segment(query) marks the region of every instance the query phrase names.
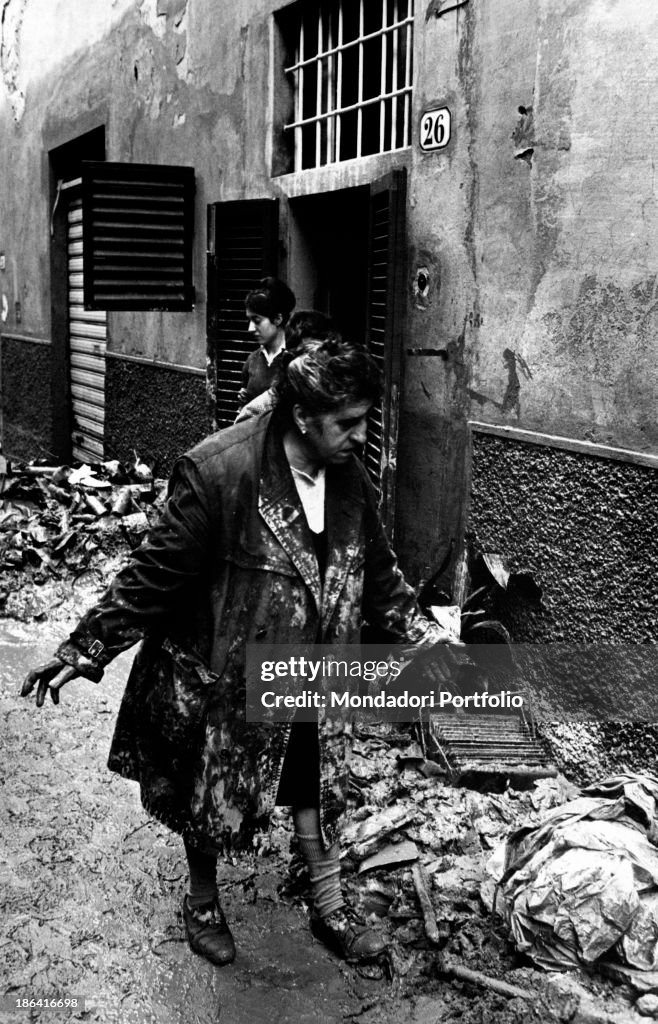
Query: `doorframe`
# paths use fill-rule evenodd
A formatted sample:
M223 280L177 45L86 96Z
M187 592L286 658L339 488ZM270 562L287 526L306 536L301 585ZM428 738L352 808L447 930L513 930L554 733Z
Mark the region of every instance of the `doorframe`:
M403 367L402 352L406 306L406 288L408 257L406 229L406 209L407 173L405 168L397 168L370 184L371 218L374 206L373 201L378 194L388 193L390 205L390 233L388 243L387 280L387 308L385 322L383 372L384 376L381 406L382 418L382 440L380 464L379 509L381 518L390 542L394 544L396 523L397 478L397 454ZM369 237L368 313L370 313L371 282L370 278L372 226L371 222ZM371 336L369 319L366 325L366 337Z
M73 422L70 383L69 322L68 295L68 205L58 188L58 182L80 177L82 160L105 160L106 132L105 120L90 127L86 121L82 133L68 136L68 141L57 145L53 139L47 149L49 181L49 256L51 311L51 387L53 452L64 462L70 462L72 457L72 434Z

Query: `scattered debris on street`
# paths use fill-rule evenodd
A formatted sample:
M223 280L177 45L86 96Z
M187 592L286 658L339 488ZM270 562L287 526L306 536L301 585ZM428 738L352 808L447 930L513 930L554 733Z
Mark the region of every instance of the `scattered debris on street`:
M342 839L345 891L358 913L385 932L390 948L385 962L355 970L334 962L341 979L333 1021L414 1024L542 1021L546 1024L583 1020L619 1024L658 1016L658 930L657 779L627 774L581 792L563 776L558 729L549 753L530 723L520 719L454 714L407 726L371 723L356 730L351 770L351 810ZM185 875L182 845L139 808L134 787L107 774L97 739L119 702L91 689L83 716L85 750L77 751L75 714L66 701L57 718L38 718L17 695L20 679L7 678L1 704L8 720L23 724L7 738L15 776L1 827L8 836L21 818L30 835L27 861L20 836L10 847L5 872L9 918L6 963L11 992L37 983L95 992L103 1006L85 1012L79 1019L142 1023L152 1018L126 1012L144 985L162 986L161 966L183 974L191 984L171 992L168 1011L152 996L155 1020L178 1021L180 992L191 990L198 1020L211 1013L214 987L192 984L200 969L215 977L188 952L178 911ZM76 468L36 465L8 466L0 477L0 616L34 629L72 622L101 592L158 515L167 489L136 456L130 465L109 462ZM269 834L261 836L252 855L223 864L225 907L236 921L236 932L260 930L264 906L302 949L306 939L306 878L287 811L277 808ZM44 745L64 743L59 753L94 780L94 793L73 794L86 808L83 823L61 816L62 826L53 830L53 807L66 806L67 796L49 789L50 768L42 765L38 792L23 778L21 766L42 757L27 730L36 729ZM240 964L222 974L222 985L237 1002L253 987L271 1006L282 992L280 969L252 977ZM133 809L120 811L114 837L101 836L108 792ZM94 903L107 888L121 923L110 927ZM315 963L305 982L309 993L331 958L320 948L324 968ZM571 729L565 741L566 763L577 758ZM488 571L506 583L501 566L489 557ZM142 908L155 899L153 911L135 912L135 897ZM486 864L493 857L499 874L493 879ZM67 847L74 832L80 855Z
M166 482L154 480L149 469L136 454L128 465L115 460L77 467L22 464L5 465L0 478L0 567L3 573L0 588L0 615L24 621L52 619L57 608L59 619L72 618L89 603L91 594L100 591L116 572L131 549L137 545L159 513L166 491Z

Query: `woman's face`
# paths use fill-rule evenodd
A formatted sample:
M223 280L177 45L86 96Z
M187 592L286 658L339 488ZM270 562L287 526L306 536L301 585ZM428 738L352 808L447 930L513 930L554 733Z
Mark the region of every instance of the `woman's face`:
M306 414L297 406L295 419L312 458L320 464L340 464L345 462L365 444L368 414L372 405L369 400L353 403L345 403L334 411L313 415Z
M248 322L248 331L256 336L261 345L267 347L268 343L272 343L276 338L280 329L281 317L279 316L272 320L267 317L257 313L253 310L247 309L246 314Z

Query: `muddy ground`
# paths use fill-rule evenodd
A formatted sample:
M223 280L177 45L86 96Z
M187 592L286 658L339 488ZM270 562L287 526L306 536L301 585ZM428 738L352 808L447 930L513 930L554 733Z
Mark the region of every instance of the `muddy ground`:
M27 559L4 576L4 618L0 619L0 699L3 857L0 863L3 921L0 933L2 1020L70 1019L124 1024L220 1022L227 1024L332 1024L340 1022L415 1024L498 1022L505 1024L642 1020L633 1010L634 993L597 976L544 974L515 953L502 922L488 913L480 897L487 858L510 830L567 798L571 788L564 778L539 782L529 790L486 793L448 785L442 775L427 773L413 732L391 727L366 729L357 738L353 770L353 804L345 838L345 884L350 901L388 935L391 953L381 968L360 972L343 964L309 936L304 874L291 847L291 822L282 810L255 855L219 864L222 901L237 938L236 963L219 970L193 954L187 946L181 912L186 876L182 842L143 812L135 785L107 772L106 759L116 713L131 660L130 651L111 665L100 685L77 679L63 690L61 706L39 709L18 694L25 671L44 660L127 555L130 539L108 522L98 527L88 521L78 527L86 553L76 561ZM440 934L438 943L428 939L410 861L394 862L402 843L412 844L423 867ZM385 824L371 851L389 846L389 863L363 872L363 857L353 852L361 823L378 820ZM501 995L484 986L450 977L451 963L518 987L525 995ZM80 999L77 1009L16 1009L16 999Z

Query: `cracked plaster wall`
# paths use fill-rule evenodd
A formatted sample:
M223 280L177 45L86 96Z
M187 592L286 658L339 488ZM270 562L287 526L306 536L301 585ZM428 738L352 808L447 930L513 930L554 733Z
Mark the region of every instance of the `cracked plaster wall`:
M3 332L47 342L51 329L49 251L50 217L48 151L104 124L107 160L141 163L194 165L196 176L194 267L196 303L192 312L172 314L125 312L108 314L109 350L143 358L146 377L155 362L206 368L206 209L208 201L266 195L271 189L266 160L268 66L270 2L221 4L209 0L86 0L83 9L77 0L1 0L4 15L0 99L0 208L0 252L5 254L6 270L0 269ZM151 436L138 370L123 373L133 391L127 398L135 431ZM195 400L190 407L190 431L174 423L159 447L178 451L187 436L199 437L200 404ZM11 406L11 423L5 418L6 438L31 429L30 408L21 413L6 392L10 376L2 375L3 404ZM177 373L184 394L197 395L197 376ZM37 403L49 401L45 382L35 381ZM108 424L113 416L112 374L108 373ZM242 129L248 121L252 129L247 137Z
M658 454L658 368L654 340L658 332L658 212L655 189L655 148L658 108L646 99L658 93L658 9L639 0L536 0L472 0L436 19L430 8L415 40L416 112L447 105L452 112L452 141L444 151L424 153L414 146L410 178L408 311L409 323L399 450L399 541L405 567L418 577L437 565L452 539L456 544L465 525L467 485L464 458L469 418Z

